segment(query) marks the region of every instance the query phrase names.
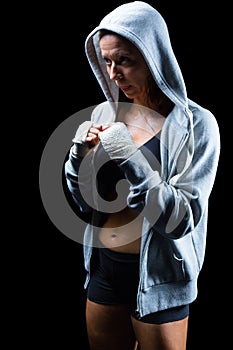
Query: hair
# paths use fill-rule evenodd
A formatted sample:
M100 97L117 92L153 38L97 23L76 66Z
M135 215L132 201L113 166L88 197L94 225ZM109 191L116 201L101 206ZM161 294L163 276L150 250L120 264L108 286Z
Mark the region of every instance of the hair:
M148 99L149 105L152 104L152 105L156 103L157 107L158 106L163 102L165 96L163 92L158 86L155 81L152 75L152 73L150 73L149 77L148 75L147 87Z

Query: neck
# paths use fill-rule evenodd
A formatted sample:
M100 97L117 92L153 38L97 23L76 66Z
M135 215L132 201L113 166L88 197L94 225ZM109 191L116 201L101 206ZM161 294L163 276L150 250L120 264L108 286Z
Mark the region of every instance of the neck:
M167 117L169 113L170 113L174 106L174 104L167 96L163 95L162 96L159 100L158 100L154 102L148 101L143 101L143 102L136 99L133 100L133 104L135 104L141 106L146 107L153 110L164 117Z

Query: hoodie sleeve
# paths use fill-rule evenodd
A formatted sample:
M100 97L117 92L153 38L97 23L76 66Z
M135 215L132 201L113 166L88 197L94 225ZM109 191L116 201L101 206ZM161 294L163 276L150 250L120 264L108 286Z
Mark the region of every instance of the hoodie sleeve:
M80 215L85 214L91 214L94 206L92 196L91 187L92 178L90 174L92 174L92 169L91 154L89 154L84 158L78 158L74 157L72 153L72 148L70 151L68 160L66 161L64 169L65 173L66 182L69 190L76 205L77 205L80 212Z
M194 126L194 151L192 155L192 160L182 173L181 170L186 159L189 148L190 135L186 135L186 140L176 153L176 166L166 178L161 177L158 171L153 170L144 156L139 150L128 159L121 163L120 165L130 183L130 193L128 197L128 205L142 214L157 231L171 239L176 239L189 233L198 225L204 212L207 210L207 204L213 185L216 173L219 155L220 142L218 126L211 113L205 113L205 118L197 117ZM171 159L168 165L172 163Z

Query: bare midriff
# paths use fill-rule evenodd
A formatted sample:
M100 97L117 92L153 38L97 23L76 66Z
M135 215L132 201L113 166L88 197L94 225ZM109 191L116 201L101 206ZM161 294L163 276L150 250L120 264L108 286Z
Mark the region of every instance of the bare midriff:
M108 219L101 229L99 234L99 238L102 244L106 247L115 251L129 253L140 253L140 240L142 229L142 224L143 220L142 216L137 213L133 210L127 207L125 209L119 212L110 214Z

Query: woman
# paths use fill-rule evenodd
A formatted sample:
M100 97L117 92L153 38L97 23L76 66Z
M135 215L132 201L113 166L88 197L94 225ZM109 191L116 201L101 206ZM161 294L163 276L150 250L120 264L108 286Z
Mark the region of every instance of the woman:
M186 350L189 310L189 305L197 298L197 280L204 261L207 227L208 200L215 180L220 150L219 129L213 114L188 98L182 74L172 50L166 25L160 14L147 3L136 1L120 6L106 16L87 38L85 46L88 60L107 100L94 108L90 120L80 125L76 132L65 168L67 183L80 214L87 222L84 239L84 257L87 274L85 286L87 290L86 317L90 348L94 350L136 349L138 345L141 350Z

